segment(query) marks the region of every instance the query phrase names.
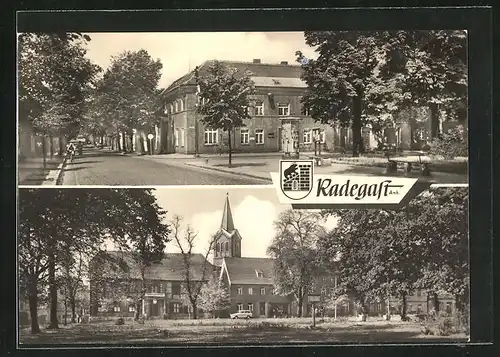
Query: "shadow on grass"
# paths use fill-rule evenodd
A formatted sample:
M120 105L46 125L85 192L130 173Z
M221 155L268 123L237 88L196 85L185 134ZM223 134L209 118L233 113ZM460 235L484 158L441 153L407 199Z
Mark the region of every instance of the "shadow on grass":
M216 167L231 168L248 167L260 167L267 166L267 163L232 163L229 167L229 164L225 163L227 164L216 164L211 166Z

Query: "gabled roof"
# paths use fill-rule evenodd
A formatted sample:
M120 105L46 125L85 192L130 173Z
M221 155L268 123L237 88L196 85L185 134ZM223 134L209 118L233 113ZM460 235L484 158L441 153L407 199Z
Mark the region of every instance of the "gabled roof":
M252 74L252 77L257 87L262 86L276 86L272 80L274 78L280 80L283 84L279 87L297 87L304 88L305 84L300 79L302 72L301 65L257 63L233 61L219 60L218 61L224 63L229 66L235 68L242 73L249 70ZM194 70L184 75L170 84L162 93L166 93L181 85L196 85L195 72ZM208 60L199 66L199 74L202 75L207 69L209 64L216 62L217 60ZM263 79L265 78L269 78L269 80Z
M109 251L101 253L93 259L93 263L102 265L100 269L106 277L115 278L122 276L132 279L140 279L140 272L131 254L125 252L115 251ZM145 273L145 278L153 280L180 281L184 281L184 268L183 257L181 253L166 253L164 257L160 262L154 263L147 267ZM204 256L200 254L193 254L191 258L191 279L196 280L201 280L203 273L203 268L205 260ZM210 262L206 261L206 268L205 279L209 278L213 268Z
M238 258L226 258L224 260L227 271L231 284L262 284L267 285L273 284L273 274L274 260L270 258L250 258L246 257ZM262 272L264 276L259 277L257 272Z

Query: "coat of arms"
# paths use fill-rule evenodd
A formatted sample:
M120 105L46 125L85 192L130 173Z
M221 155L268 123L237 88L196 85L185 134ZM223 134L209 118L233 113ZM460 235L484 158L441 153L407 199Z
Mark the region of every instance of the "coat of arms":
M282 191L286 197L295 200L299 200L308 196L312 189L313 181L313 160L280 160L280 184Z

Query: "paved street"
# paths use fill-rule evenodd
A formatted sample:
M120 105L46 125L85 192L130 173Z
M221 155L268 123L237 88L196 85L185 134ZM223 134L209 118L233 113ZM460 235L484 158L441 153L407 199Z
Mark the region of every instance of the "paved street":
M75 156L74 160L66 166L63 175L62 185L249 185L270 184L270 181L242 177L232 174L191 167L184 165L185 160L148 160L143 157L131 155L124 155L104 149L86 147L82 156Z

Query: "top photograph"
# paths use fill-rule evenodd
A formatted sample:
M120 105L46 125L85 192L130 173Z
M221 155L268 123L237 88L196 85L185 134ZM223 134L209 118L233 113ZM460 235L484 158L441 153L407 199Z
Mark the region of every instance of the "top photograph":
M272 185L271 172L280 172L280 160L311 160L315 174L408 177L440 184L468 184L468 119L467 30L402 30L397 31L248 32L76 33L18 33L17 53L18 65L18 186L56 186Z

